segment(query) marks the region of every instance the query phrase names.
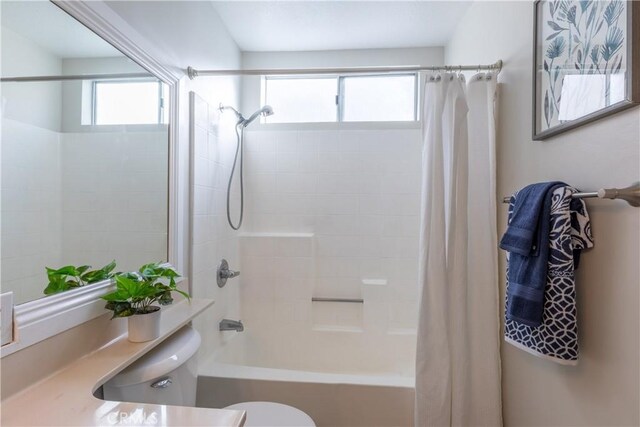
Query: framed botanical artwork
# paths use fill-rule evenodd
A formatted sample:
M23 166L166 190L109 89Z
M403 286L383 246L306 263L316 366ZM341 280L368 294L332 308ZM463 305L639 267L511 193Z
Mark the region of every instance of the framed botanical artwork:
M533 140L542 140L636 105L640 104L640 1L627 0L537 0L534 5Z

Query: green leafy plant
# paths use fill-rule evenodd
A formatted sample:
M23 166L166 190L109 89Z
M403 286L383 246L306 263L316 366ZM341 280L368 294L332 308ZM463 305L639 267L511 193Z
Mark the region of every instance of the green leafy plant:
M152 305L156 302L161 305L170 305L173 301L172 292L176 292L190 300L189 294L178 289L174 280L180 276L173 268L162 266L162 263L152 263L141 266L138 272L119 274L115 276L117 290L102 297L107 303L105 308L113 311L113 317L126 317L136 314L144 314L156 311L159 308Z
M91 266L85 265L77 267L72 265L65 266L58 269L46 268L47 275L49 282L47 286L43 291L45 295L49 295L84 286L93 283L112 278L115 274L111 272L117 267L115 261L114 261L97 270L90 270Z

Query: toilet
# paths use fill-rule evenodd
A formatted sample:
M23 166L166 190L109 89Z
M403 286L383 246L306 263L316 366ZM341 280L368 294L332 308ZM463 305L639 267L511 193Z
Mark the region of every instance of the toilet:
M127 367L113 378L103 385L103 396L105 400L136 402L184 406L195 406L196 402L197 376L197 352L201 343L201 338L198 332L190 327L185 327L175 333L145 355Z
M201 343L201 338L198 332L190 327L184 327L103 385L103 396L105 400L147 403L183 406L195 406L197 383L197 352ZM246 411L245 427L270 426L286 426L315 427L313 420L304 412L291 406L272 402L243 402L226 407L225 409Z
M288 426L305 427L315 427L316 425L309 415L302 411L291 406L272 402L265 402L258 401L254 402L243 402L225 407L224 409L242 410L246 411L246 420L243 427L256 427L273 426L284 427Z

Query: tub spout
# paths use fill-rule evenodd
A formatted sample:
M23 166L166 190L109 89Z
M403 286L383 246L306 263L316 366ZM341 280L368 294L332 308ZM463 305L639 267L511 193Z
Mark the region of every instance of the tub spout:
M241 332L245 329L241 321L237 321L228 319L224 319L220 321L219 326L219 330L222 331L232 331Z

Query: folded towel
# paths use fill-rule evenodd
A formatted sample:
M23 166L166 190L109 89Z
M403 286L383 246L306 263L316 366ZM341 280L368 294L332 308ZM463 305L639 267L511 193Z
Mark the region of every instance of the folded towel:
M500 241L500 247L507 251L525 256L538 254L539 242L541 237L540 232L545 197L551 188L555 186L564 183L557 181L532 184L525 187L517 192L517 194L507 230Z
M541 324L544 305L544 290L547 279L547 267L549 248L549 222L553 192L557 188L567 185L560 182L547 182L529 185L514 195L515 200L507 231L501 240L500 247L510 252L509 265L509 291L507 298L506 314L509 319L534 327Z
M537 327L531 327L509 319L505 319L505 340L511 344L534 355L567 365L576 365L579 355L576 294L574 272L578 265L579 254L584 249L593 247L589 218L584 201L580 199L572 199L571 195L578 190L569 187L555 189L551 210L548 271L543 314L543 323ZM507 294L511 285L507 278ZM510 207L510 216L514 205L512 200ZM509 260L512 254L507 254Z

